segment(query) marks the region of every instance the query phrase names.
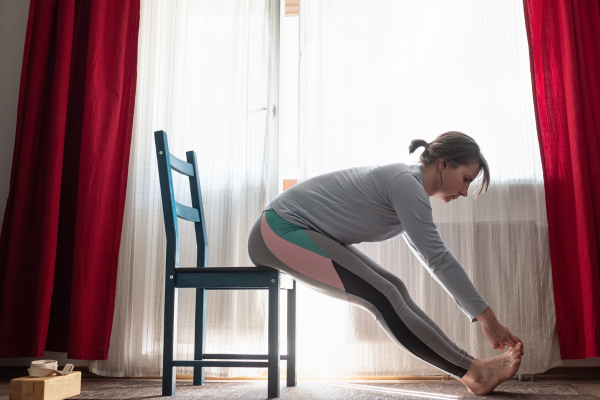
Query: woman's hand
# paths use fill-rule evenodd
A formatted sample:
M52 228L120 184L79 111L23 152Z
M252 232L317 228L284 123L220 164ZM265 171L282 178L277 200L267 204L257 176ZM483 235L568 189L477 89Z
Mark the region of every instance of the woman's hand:
M484 333L490 342L493 349L497 349L502 350L507 346L511 348L515 347L517 343L522 342L518 337L511 333L509 329L498 322L491 325L481 324ZM524 350L522 350L520 355L524 355Z
M490 307L488 307L484 312L477 317L477 319L480 323L484 333L490 342L492 348L502 350L507 346L514 348L518 342L523 343L516 335L512 334L508 328L499 323ZM524 350L522 346L521 356L524 354Z

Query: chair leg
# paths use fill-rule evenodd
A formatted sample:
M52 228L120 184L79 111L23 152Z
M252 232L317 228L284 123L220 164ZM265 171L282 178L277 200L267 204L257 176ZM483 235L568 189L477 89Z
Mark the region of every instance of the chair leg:
M279 339L279 309L280 287L279 271L270 272L269 293L268 332L268 398L278 398L280 395L280 362Z
M176 358L177 338L177 293L178 291L174 284L173 280L167 278L165 286L164 326L163 359L163 368L162 391L162 396L171 396L175 395L176 387L176 371L172 361Z
M205 349L206 318L206 310L207 290L203 288L196 288L196 301L195 324L195 337L194 356L194 360L203 360ZM205 367L194 367L193 378L193 385L205 385Z
M287 353L288 357L287 362L287 386L289 387L296 386L297 382L296 367L296 281L294 280L292 289L287 291Z

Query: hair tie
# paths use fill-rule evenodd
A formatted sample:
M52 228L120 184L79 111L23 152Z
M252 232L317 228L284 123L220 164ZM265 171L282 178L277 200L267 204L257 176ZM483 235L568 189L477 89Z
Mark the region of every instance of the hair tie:
M426 149L429 143L426 142L424 146L425 150Z

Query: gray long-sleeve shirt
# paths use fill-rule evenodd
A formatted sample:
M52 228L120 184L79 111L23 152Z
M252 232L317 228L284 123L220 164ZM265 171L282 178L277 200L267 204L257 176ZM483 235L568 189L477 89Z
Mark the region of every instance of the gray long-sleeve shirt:
M306 229L315 230L343 244L383 241L402 234L406 242L426 269L454 299L460 308L472 321L487 308L487 304L478 292L460 264L449 251L440 236L432 217L432 210L427 192L423 189L423 168L419 165L410 165L396 163L382 166L370 166L340 170L311 178L292 187L275 198L266 208L272 208L285 220Z

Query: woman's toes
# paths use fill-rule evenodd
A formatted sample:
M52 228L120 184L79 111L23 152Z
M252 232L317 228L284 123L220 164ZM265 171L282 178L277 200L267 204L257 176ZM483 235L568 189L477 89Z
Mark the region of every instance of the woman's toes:
M516 349L515 347L514 356L516 358L521 359L522 355L520 343Z

